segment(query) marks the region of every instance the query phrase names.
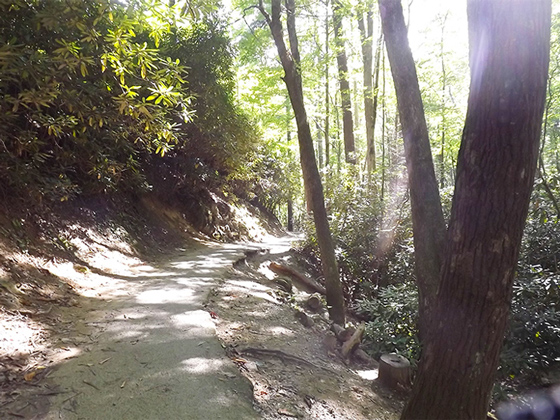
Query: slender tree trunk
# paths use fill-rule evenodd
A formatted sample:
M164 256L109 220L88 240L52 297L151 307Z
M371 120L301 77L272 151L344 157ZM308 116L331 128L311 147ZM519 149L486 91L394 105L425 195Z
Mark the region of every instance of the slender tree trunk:
M442 248L445 235L445 225L440 200L437 180L435 175L428 133L414 61L409 46L402 8L400 0L379 0L380 12L387 51L397 95L398 111L402 122L405 153L411 199L412 216L415 251L415 269L419 290L419 326L421 339L425 328L429 323L430 312L433 307L438 288Z
M370 175L376 169L375 164L375 149L374 140L375 118L374 102L373 79L373 47L372 43L373 39L373 4L368 1L366 14L367 18L364 24L363 13L358 12L358 26L360 31L362 52L363 68L364 100L364 111L366 130L366 165L367 171Z
M543 129L541 145L539 155L537 170L538 175L541 180L544 189L546 193L551 201L556 212L556 220L560 220L560 207L556 198L553 192L548 183L547 178L546 170L543 157L545 144L547 135L547 130L550 108L552 100L553 95L551 79L549 79L548 84L548 97L545 108L545 113L543 125Z
M287 205L287 228L289 232L293 231L293 192L290 190ZM289 147L292 139L290 127L290 118L291 120L289 99L290 98L286 98L285 104L286 120L286 142ZM308 194L304 189L304 199L306 206L307 211L310 212L310 207L308 203ZM290 157L291 159L291 152L289 152Z
M321 170L324 166L323 157L323 139L321 134L321 128L318 122L316 122L317 136L317 148L318 166Z
M304 104L302 80L299 68L300 58L295 27L295 7L294 0L286 0L287 22L288 35L290 43L290 52L288 52L284 39L281 18L281 0L272 0L270 16L265 9L262 0L259 4L259 10L266 20L272 33L285 74L284 79L297 122L300 158L306 191L310 194L310 198L318 242L320 250L322 268L325 279L327 301L331 320L342 325L345 321L345 312L343 295L334 251L334 247L329 227L324 201L323 188L314 153L313 140Z
M337 47L337 59L341 100L342 104L345 158L346 163L356 164L356 158L353 121L350 88L348 77L348 69L347 58L343 36L342 25L342 5L339 0L333 0L333 12L335 40Z
M383 91L382 100L382 133L381 137L382 145L382 164L381 187L381 200L384 200L385 193L386 175L386 111L386 93L385 60L385 55L382 51L383 56L382 63L382 93Z
M353 126L358 128L361 124L360 114L359 109L358 94L359 90L358 88L358 84L357 80L354 80L353 83L352 95L350 95L357 99L356 100L354 100L353 105L354 108L353 113L354 121ZM357 153L355 150L355 154L357 155ZM356 135L354 137L356 140Z
M466 120L458 162L456 183L439 291L433 321L425 339L422 355L411 398L402 415L402 419L485 419L501 349L511 301L513 279L534 178L539 148L539 136L545 100L549 49L551 0L469 0L468 7L470 43L471 83Z
M441 104L441 125L440 129L441 135L441 145L439 167L440 165L440 188L443 188L445 183L445 147L446 125L446 100L447 78L447 73L445 65L444 48L445 27L448 15L446 13L442 20L440 44L441 65L442 75Z
M289 232L293 232L294 228L293 206L293 202L291 197L289 200L288 198L287 209L287 229Z
M379 93L379 82L380 62L380 58L382 53L383 39L383 33L381 29L377 44L375 62L375 74L373 90L372 131L371 144L368 145L368 152L367 156L368 162L368 171L372 172L376 170L375 136L375 130L377 118L377 113Z
M340 107L338 101L338 96L335 96L335 110L336 120L337 134L336 138L337 156L337 174L340 174L342 165L342 143L340 134L341 132L340 111Z
M329 32L330 30L329 25L328 0L325 3L325 134L325 153L326 167L328 168L330 164L330 129L329 125L330 121L330 106L329 77L330 79L329 70L330 65L329 52Z
M390 152L391 162L393 166L397 166L401 163L399 158L403 155L400 152L399 141L398 143L399 135L399 128L400 118L398 108L395 110L394 123L392 142Z
M550 187L547 181L547 176L542 155L539 155L538 166L538 175L541 180L543 187L553 206L555 210L556 214L555 216L556 220L560 220L560 207L557 199L556 198L554 193Z

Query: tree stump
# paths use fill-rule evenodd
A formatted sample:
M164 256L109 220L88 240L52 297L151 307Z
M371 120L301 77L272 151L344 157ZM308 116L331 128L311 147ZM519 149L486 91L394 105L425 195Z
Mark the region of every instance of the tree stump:
M322 309L323 305L322 306L321 295L318 293L314 293L308 298L306 302L306 306L311 310L315 312L317 312Z
M398 390L407 389L411 386L411 366L409 361L404 357L394 353L390 354L383 354L380 359L379 364L379 379L382 384L390 388Z

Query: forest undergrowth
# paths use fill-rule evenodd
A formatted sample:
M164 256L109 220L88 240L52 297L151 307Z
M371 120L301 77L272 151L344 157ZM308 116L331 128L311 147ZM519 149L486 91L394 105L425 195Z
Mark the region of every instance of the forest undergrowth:
M380 202L375 191L357 182L328 192L328 202L332 217L333 236L337 247L337 257L349 310L355 320L367 322L364 346L372 357L377 358L382 354L394 352L405 355L415 366L421 353L417 327L418 313L418 294L414 271L414 251L410 215L410 204L407 190L396 188L386 201ZM541 184L537 182L532 205L523 240L523 245L514 286L510 320L493 395L494 401L509 399L523 392L556 384L560 379L560 270L558 259L560 255L560 224ZM298 249L318 275L320 267L313 230L307 225L307 241ZM451 191L443 191L444 212L449 215Z

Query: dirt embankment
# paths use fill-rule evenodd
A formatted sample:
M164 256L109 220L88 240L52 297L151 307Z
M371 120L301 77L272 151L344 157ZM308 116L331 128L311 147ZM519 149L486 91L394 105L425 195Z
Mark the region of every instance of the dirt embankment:
M76 329L74 313L102 301L104 291L115 286L116 279L145 264L156 263L178 247L194 247L210 238L202 232L193 220L206 225L206 230L213 238L227 238L235 229L237 239L258 238L267 233L257 210L248 206L231 206L222 199L212 196L213 204L199 205L199 214L187 214L150 196L140 198L128 197L113 198L95 197L72 203L63 203L47 210L39 208L29 209L17 203L0 207L0 407L1 419L7 415L26 418L36 409L26 398L28 391L34 391L49 375L50 367L68 356L70 335ZM236 219L235 225L229 222Z
M217 333L232 360L252 383L255 404L263 419L281 419L296 418L313 420L340 419L364 420L369 419L396 419L402 407L404 397L387 390L377 383L377 363L371 359L361 360L351 355L343 357L343 345L333 334L324 299L317 291L312 279L302 271L297 255L286 247L267 248L264 244L260 251L250 251L235 264L230 274L214 288L209 296L207 308L215 314ZM307 278L303 283L299 276Z

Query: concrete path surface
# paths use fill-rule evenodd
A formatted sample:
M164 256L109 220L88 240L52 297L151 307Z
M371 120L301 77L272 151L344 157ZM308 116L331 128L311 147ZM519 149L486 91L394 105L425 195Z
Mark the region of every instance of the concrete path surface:
M118 286L113 294L87 304L86 313L66 339L68 351L75 355L63 361L48 377L49 387L58 393L50 398L48 413L38 418L55 419L101 419L106 420L149 419L234 420L260 418L253 407L251 385L225 355L224 350L214 334L214 324L210 314L203 306L208 294L222 280L235 275L230 269L232 263L243 256L243 251L248 249L277 247L285 252L290 247L290 238L280 238L268 243L250 244L214 244L176 254L168 262L159 264L155 267L141 266L131 276L119 276L113 280Z

